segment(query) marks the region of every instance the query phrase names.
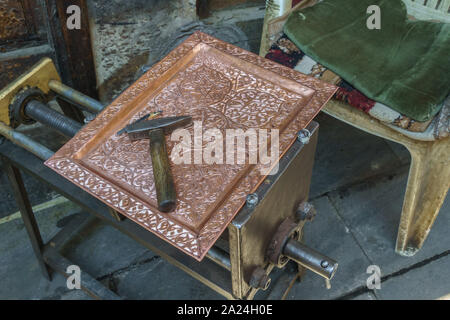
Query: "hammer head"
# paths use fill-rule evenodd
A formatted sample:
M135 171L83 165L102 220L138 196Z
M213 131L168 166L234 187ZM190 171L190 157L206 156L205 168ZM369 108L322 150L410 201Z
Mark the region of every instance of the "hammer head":
M149 138L149 132L153 130L159 129L163 130L164 134L167 134L178 128L186 126L192 123L192 116L177 116L175 117L170 117L158 118L150 120L138 122L130 125L125 128L125 132L127 132L130 139L134 141L135 140L144 139Z

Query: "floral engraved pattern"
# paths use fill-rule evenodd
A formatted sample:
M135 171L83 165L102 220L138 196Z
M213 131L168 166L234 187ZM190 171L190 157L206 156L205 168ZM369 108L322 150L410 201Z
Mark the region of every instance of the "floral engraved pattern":
M254 191L263 180L260 165L236 164L187 164L171 165L177 192L177 209L170 213L162 213L157 210L155 189L148 140L130 141L126 135L117 136L115 132L149 112L162 109L164 116L191 115L194 121L201 121L203 133L208 129L217 128L225 135L225 130L231 128L275 128L280 130L280 156L292 145L298 131L306 126L335 92L335 87L304 75L197 31L125 91L51 158L46 161L46 165L135 222L169 242L196 259L201 260L245 202L246 195ZM166 137L169 154L176 143ZM193 151L204 146L204 140L198 145L193 144ZM193 133L193 126L186 129Z
M263 127L269 123L270 123L274 116L280 115L280 108L283 101L279 99L275 96L266 92L249 89L236 92L226 103L224 113L226 117L230 119L238 125L242 125L248 128L252 128Z

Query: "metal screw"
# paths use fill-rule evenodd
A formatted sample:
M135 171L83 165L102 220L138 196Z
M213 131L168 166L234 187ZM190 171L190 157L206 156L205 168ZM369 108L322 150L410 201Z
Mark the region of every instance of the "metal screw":
M259 200L258 197L259 196L255 193L254 193L247 195L246 200L246 202L247 206L252 208L256 206Z
M86 124L90 122L95 119L96 115L97 114L92 114L88 113L85 117L84 122Z
M25 114L31 118L39 122L57 130L61 133L67 137L72 137L83 127L80 123L52 109L45 104L37 100L31 100L25 105L24 110Z
M311 136L311 132L307 129L303 129L298 132L297 137L298 141L302 143L303 144L308 144Z
M303 220L311 221L314 219L316 212L316 211L313 205L308 202L302 202L299 206L296 212L297 219L300 221L305 221Z
M325 260L321 262L321 267L323 268L327 268L329 265L328 261Z

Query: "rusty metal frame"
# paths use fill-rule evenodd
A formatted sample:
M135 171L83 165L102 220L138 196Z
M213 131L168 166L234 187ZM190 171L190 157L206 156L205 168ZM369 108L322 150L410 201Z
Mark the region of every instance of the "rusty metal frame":
M236 253L241 249L241 239L232 234L246 235L242 229L248 221L261 212L258 206L252 209L244 208L237 216L228 229L230 239L219 239L227 244L225 250L218 250L223 252L230 251L230 258L227 264L219 263L211 257L199 262L128 219L119 221L111 216L108 207L73 184L46 167L42 161L25 150L9 141L4 141L0 148L0 156L9 168L9 172L15 172L11 183L21 186L16 196L20 209L25 221L35 221L33 213L26 199L26 191L20 178L19 169L50 185L53 189L65 197L81 206L88 213L93 215L83 214L75 217L47 243L34 240L40 238L39 230L36 223L34 228L27 228L37 258L41 265L44 276L49 277L47 272L48 268L59 272L66 276L66 267L72 263L58 253L58 249L85 226L98 219L102 220L132 238L169 262L203 283L228 299L252 299L259 290L249 287L245 259L237 259ZM294 176L299 180L303 180L304 188L292 202L282 205L279 210L286 209L286 213L279 215L283 217L295 214L291 207L304 200L309 190L310 173L303 177L301 171L296 172L298 165L307 161L307 167L312 165L309 158L314 156L314 152L318 128L317 123L313 122L306 128L312 133L311 142L306 145L297 140L281 160L278 174L265 180L256 191L262 199L273 190L273 186L278 189L285 182L277 183L282 177ZM91 296L97 299L118 299L117 295L101 285L84 271L85 276L81 287ZM266 268L266 273L270 274L274 266L265 262ZM293 282L283 279L280 286L287 284L291 287ZM270 299L280 297L269 294Z

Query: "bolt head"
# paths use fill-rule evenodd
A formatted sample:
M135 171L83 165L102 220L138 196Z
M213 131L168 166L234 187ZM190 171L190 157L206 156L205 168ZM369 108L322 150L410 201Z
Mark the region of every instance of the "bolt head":
M95 119L96 115L92 114L87 114L84 120L85 125L86 124L90 122L94 119Z
M301 142L303 144L308 144L310 139L311 135L310 131L306 129L303 129L299 131L297 135L297 140Z
M321 262L321 267L323 268L327 268L329 265L328 261L324 260Z
M296 212L297 217L299 221L304 221L304 220L308 221L312 221L314 219L316 212L315 208L314 207L311 203L307 202L302 202L299 206Z
M259 201L258 196L256 193L252 193L252 194L247 195L246 199L246 203L248 207L255 207L258 202Z

